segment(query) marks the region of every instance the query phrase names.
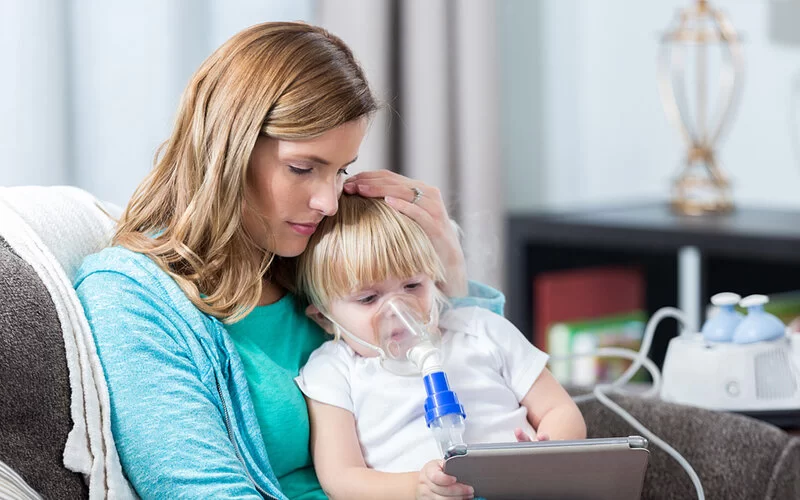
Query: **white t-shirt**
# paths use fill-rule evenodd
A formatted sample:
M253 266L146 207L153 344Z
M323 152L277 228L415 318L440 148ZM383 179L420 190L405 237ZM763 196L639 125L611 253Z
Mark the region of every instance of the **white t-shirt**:
M393 374L382 367L377 357L366 358L356 354L344 341L328 341L312 353L309 360L295 380L305 395L313 399L354 413L358 436L366 463L372 469L387 472L419 471L426 462L441 457L431 430L426 425L423 406L426 395L421 376L406 377ZM481 308L471 307L447 310L438 322L442 333L442 353L444 370L466 413L465 442L470 443L515 442L514 429L518 427L533 435L533 430L527 420L527 409L519 404L544 369L548 356L536 348L505 318Z

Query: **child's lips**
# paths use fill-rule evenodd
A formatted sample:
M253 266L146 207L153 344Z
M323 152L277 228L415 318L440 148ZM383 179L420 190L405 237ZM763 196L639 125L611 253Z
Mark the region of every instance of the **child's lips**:
M407 333L406 330L402 329L397 329L399 330L393 330L390 336L391 340L394 341L399 341L407 337Z

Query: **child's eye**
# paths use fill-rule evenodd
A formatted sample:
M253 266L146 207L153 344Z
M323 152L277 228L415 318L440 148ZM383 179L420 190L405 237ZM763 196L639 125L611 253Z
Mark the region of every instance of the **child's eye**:
M303 175L310 174L313 170L309 168L307 169L301 168L290 165L288 167L291 172L297 175Z
M342 168L344 169L340 169L338 172L339 175L349 175L349 174L346 168Z
M405 289L408 290L413 290L418 289L421 285L421 283L420 282L416 282L414 283L410 283L405 285Z
M377 297L378 296L374 294L368 296L362 297L356 300L361 304L366 305L373 303Z

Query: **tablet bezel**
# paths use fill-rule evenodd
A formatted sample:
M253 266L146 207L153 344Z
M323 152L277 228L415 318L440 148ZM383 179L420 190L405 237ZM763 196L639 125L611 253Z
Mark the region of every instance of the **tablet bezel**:
M472 485L475 489L475 495L492 499L517 498L556 499L554 498L632 500L640 498L649 455L647 440L639 435L615 438L599 438L571 441L550 441L513 443L493 443L455 446L449 450L444 467L445 472L456 477L462 483Z

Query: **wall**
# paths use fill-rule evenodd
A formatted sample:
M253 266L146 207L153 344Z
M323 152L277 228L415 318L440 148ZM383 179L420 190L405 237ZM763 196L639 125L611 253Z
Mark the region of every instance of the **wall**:
M195 69L211 51L243 27L269 20L311 19L314 2L310 0L285 1L281 0L149 0L105 3L86 0L67 2L33 0L0 2L0 52L6 59L4 76L0 81L0 185L41 184L75 184L104 199L123 205L151 167L156 148L169 134L180 94Z
M503 75L505 131L512 130L514 139L506 144L504 162L509 209L521 210L539 207L560 207L668 196L671 179L677 174L684 147L676 130L668 124L661 107L656 84L656 60L659 37L672 22L677 9L690 5L690 1L584 0L543 0L535 2L500 0L501 21L513 31L501 37L501 45L520 44L512 67L505 52ZM797 148L800 130L790 128L794 115L800 113L800 47L788 26L800 23L800 11L790 6L774 17L789 21L770 30L770 19L781 2L729 1L715 1L745 38L746 71L742 97L732 126L720 145L719 157L734 183L734 198L743 205L800 207L800 152Z

